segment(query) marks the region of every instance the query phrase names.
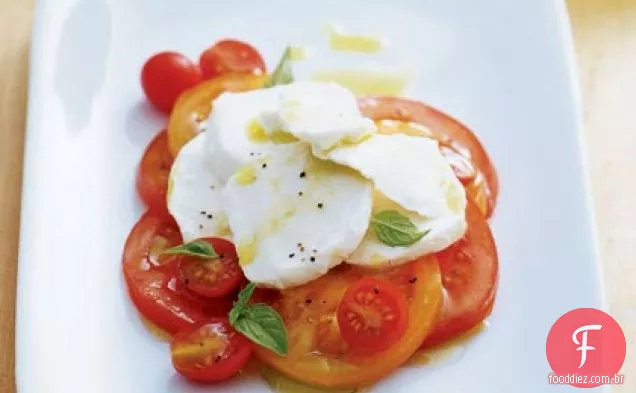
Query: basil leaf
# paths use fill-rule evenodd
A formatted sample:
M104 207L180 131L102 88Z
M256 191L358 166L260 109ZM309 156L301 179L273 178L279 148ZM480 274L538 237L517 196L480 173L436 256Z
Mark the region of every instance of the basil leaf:
M254 304L245 308L233 326L238 331L255 343L271 350L280 355L287 355L288 350L287 333L283 320L276 310L265 304Z
M249 283L246 287L241 290L238 295L238 300L235 302L233 307L228 315L229 321L231 325L235 324L241 316L245 309L256 287L254 283Z
M412 245L418 241L424 236L430 232L430 229L422 232L412 223L408 217L402 215L394 210L386 210L375 214L371 219L370 224L375 233L377 238L383 243L392 247Z
M256 285L255 284L251 282L247 285L239 292L237 304L239 304L245 306L247 305L256 287Z
M265 89L266 88L278 85L290 84L293 80L293 76L291 68L291 48L287 47L273 72L269 77L264 84Z
M228 315L229 322L234 328L255 343L271 350L280 355L286 355L288 350L287 337L287 330L281 317L276 310L269 306L264 304L249 304L249 301L256 287L254 283L249 283L238 295L238 299L234 304L234 306Z
M209 243L205 241L198 240L187 243L168 249L164 250L161 254L173 255L180 255L191 256L208 259L214 259L219 258L213 247Z
M244 312L245 306L239 305L237 301L234 306L230 311L228 315L228 318L230 325L234 326L242 316L243 312Z

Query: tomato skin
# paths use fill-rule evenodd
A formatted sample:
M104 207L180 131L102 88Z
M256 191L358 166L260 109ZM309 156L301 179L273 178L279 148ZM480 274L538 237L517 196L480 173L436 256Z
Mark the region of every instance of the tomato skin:
M245 278L238 262L238 257L234 245L230 242L221 238L205 238L200 240L208 242L220 257L217 259L208 260L194 257L182 257L181 262L181 277L184 284L191 291L205 297L216 298L225 296L238 289Z
M261 88L266 80L266 76L256 76L244 74L226 74L206 81L184 92L176 102L168 123L168 136L169 148L173 157L177 155L182 146L195 137L200 131L201 122L207 119L212 109L212 101L222 93L226 91L241 92Z
M370 277L365 277L356 282L347 289L338 307L337 314L338 323L342 337L350 346L351 350L360 355L368 355L384 351L395 343L405 332L408 322L408 305L405 297L396 286L389 281Z
M211 319L196 324L179 331L173 338L171 344L172 363L175 369L186 378L198 382L216 382L225 380L235 376L248 361L252 353L252 345L248 339L233 329L225 317Z
M205 78L208 79L227 73L245 73L255 75L264 75L266 72L266 66L262 57L254 47L245 42L233 39L226 39L217 42L211 47L202 53L199 60L200 67Z
M468 193L477 203L486 217L490 217L496 205L499 188L499 182L497 174L490 158L479 140L472 131L456 120L438 110L419 102L403 98L393 97L365 97L358 100L358 104L363 114L377 121L382 120L393 120L418 123L425 126L433 133L432 137L438 140L441 146L449 148L470 161L479 172L472 183L466 185L466 179L463 179Z
M154 55L146 61L141 72L141 81L142 87L146 96L153 105L162 112L169 114L174 104L181 93L202 81L202 75L199 66L183 55L176 52L161 52Z
M432 331L426 339L424 345L429 346L443 342L469 330L485 319L492 311L496 295L499 274L497 250L489 225L475 204L469 201L466 213L468 228L463 238L446 249L436 254L442 272L443 296L442 307Z
M227 315L232 306L233 298L206 299L190 292L179 283L179 257L164 256L158 257L158 253L165 248L173 247L182 243L181 235L174 221L147 211L134 226L127 239L123 255L123 272L131 300L142 315L168 334L174 334L181 329L212 317Z
M146 149L139 164L136 179L136 185L137 191L143 202L147 205L149 209L161 215L169 217L166 200L170 170L173 163L173 158L169 151L167 134L164 129L154 137Z

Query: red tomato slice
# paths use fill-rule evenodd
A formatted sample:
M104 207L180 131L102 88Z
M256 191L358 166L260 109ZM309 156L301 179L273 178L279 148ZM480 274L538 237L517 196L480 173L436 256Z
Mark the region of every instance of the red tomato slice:
M468 224L467 232L462 239L445 250L436 254L441 269L444 292L442 307L432 331L425 341L425 345L434 345L454 337L472 328L488 316L492 310L497 289L498 275L498 259L496 246L488 224L479 210L473 203L468 203L466 215Z
M234 245L229 241L219 238L207 238L205 239L198 239L208 242L214 249L220 258L216 259L205 259L193 257L182 257L181 264L181 273L184 284L189 290L206 297L222 297L238 289L244 278L242 270L238 263L238 257Z
M490 217L495 207L499 188L498 179L495 169L489 157L478 138L467 127L445 114L420 102L394 97L369 97L360 99L358 103L363 114L377 121L382 120L396 120L404 122L414 122L425 126L433 133L432 137L440 141L440 146L446 146L467 159L478 171L472 182L466 186L468 193L478 204L486 216Z
M139 164L136 181L136 185L138 193L149 209L159 214L168 216L166 197L167 192L169 175L173 162L173 158L168 148L168 138L165 130L159 133L150 143L146 149Z
M206 299L191 293L179 284L179 257L158 257L162 250L181 244L182 240L176 224L172 221L148 211L140 219L133 228L127 239L123 256L123 271L131 299L141 314L160 328L171 335L181 329L212 317L227 315L232 306L232 298Z
M199 61L201 69L205 78L212 78L225 73L246 73L256 75L264 75L266 72L266 66L264 61L259 53L254 47L247 43L242 41L231 39L226 39L218 42L202 53Z
M181 93L199 83L202 79L201 71L199 66L183 55L175 52L162 52L153 56L144 64L141 74L141 79L142 87L149 101L158 109L167 114L170 112L174 104Z
M227 318L217 318L191 326L180 331L173 337L171 344L171 355L174 368L188 379L199 382L212 382L225 380L237 374L247 363L252 353L252 346L248 339L234 330L230 325Z
M389 281L376 278L367 277L357 281L347 289L337 309L337 320L342 337L357 354L370 354L383 351L390 347L399 340L406 330L408 323L408 304L406 298L395 284Z

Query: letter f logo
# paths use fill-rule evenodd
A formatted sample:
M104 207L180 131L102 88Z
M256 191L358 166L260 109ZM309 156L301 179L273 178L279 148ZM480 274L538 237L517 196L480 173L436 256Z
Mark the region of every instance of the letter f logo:
M572 336L572 339L575 344L580 345L576 350L581 352L581 362L578 368L580 368L586 363L587 351L590 350L594 350L597 348L587 345L588 341L588 331L593 330L601 330L602 325L586 325L582 326L575 330ZM580 343L578 339L577 335L582 332L582 339Z

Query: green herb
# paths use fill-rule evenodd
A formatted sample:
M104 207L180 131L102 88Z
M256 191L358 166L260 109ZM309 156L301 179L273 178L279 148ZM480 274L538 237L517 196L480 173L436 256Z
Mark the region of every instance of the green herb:
M213 247L208 242L204 241L197 240L164 250L161 254L174 255L180 255L191 256L208 259L214 259L219 258Z
M238 298L229 314L229 320L231 325L238 331L255 343L271 350L280 355L286 355L288 350L287 331L283 321L278 312L271 307L265 304L249 304L249 300L254 292L255 285L251 282L238 294Z
M249 283L244 289L240 291L238 295L238 299L235 303L229 314L229 320L231 325L234 325L242 315L247 307L250 299L255 289L255 285L253 283Z
M291 48L287 47L273 72L269 77L264 84L264 87L268 88L277 85L282 85L289 84L293 82L293 76L291 66L292 61L291 58Z
M243 307L247 306L250 298L251 298L256 287L254 283L249 283L244 289L239 292L237 304Z
M408 217L402 215L394 210L384 210L374 215L371 219L371 225L378 239L383 243L392 247L412 245L418 241L424 236L430 232L430 229L425 231L419 231L417 227L412 223Z
M263 304L255 304L246 308L233 326L238 331L245 335L252 341L275 352L280 355L286 355L288 350L287 345L287 333L282 318L274 309L267 305Z

